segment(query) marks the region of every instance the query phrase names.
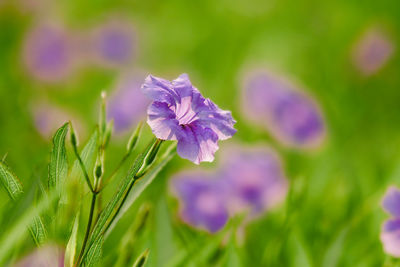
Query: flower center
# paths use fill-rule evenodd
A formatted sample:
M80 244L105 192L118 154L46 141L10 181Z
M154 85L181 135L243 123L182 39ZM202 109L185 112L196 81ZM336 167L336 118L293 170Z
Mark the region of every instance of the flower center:
M189 124L193 121L194 121L197 115L197 114L192 108L192 96L188 96L181 99L181 103L176 105L176 112L175 110L176 117L180 125L185 125Z

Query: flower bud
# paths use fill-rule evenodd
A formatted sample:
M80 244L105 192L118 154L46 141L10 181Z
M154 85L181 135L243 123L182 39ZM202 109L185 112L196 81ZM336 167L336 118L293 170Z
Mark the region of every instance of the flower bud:
M71 142L74 147L78 147L78 139L72 124L72 122L69 122L70 126L70 132Z
M143 124L143 122L139 122L139 123L135 130L132 134L128 142L127 147L127 154L130 154L133 150L136 145L139 138L140 134Z
M139 178L144 175L154 161L161 145L163 141L164 140L158 139L157 139L152 145L145 156L141 167L138 172L137 171L136 177Z
M137 259L133 266L136 267L141 267L145 265L143 264L145 264L149 254L149 249L146 249Z

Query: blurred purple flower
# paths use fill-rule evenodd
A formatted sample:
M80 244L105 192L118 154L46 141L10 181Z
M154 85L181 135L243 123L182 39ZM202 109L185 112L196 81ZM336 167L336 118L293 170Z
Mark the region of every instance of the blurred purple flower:
M384 32L374 28L368 30L361 38L356 44L353 53L353 60L355 65L360 72L365 75L371 75L379 71L389 60L392 56L394 51L394 44Z
M393 217L387 220L386 220L382 228L382 231L380 237L383 244L383 248L386 253L395 257L400 257L400 190L397 188L392 186L388 188L388 189L384 197L382 205L385 211L389 213Z
M176 195L180 201L180 215L184 222L195 227L203 228L213 233L221 229L227 222L229 215L223 197L223 192L217 180L202 173L191 172L187 172L176 175L172 181L172 190Z
M73 42L71 36L62 28L58 26L48 24L44 24L32 29L27 36L24 44L23 55L23 59L28 71L36 78L42 81L49 82L53 82L63 80L71 74L74 66L74 56Z
M266 147L260 146L256 148L241 147L237 146L232 148L224 149L223 158L224 161L219 175L223 183L223 187L226 193L226 202L232 214L241 213L245 211L249 212L250 218L261 214L284 200L286 196L288 185L280 160L274 151Z
M108 109L108 119L114 119L114 124L116 132L122 132L129 129L140 121L140 119L145 118L146 110L150 102L143 94L140 89L142 79L135 75L123 75L119 82L116 89L111 96Z
M45 103L35 103L32 107L32 114L35 126L37 130L44 139L48 140L55 133L58 128L62 126L65 122L72 121L77 128L80 133L83 134L83 129L82 124L77 117L72 115L68 112L58 107Z
M95 30L91 41L91 45L94 49L94 58L101 64L112 67L124 65L128 63L132 60L134 53L135 39L133 27L130 23L122 20L119 21L115 20L106 22Z
M282 142L290 146L309 148L318 145L323 139L325 135L325 128L322 116L316 104L304 93L290 83L266 71L255 71L248 76L243 87L243 95L241 99L243 112L248 119L265 126L274 136Z
M188 159L197 164L203 161L213 162L214 158L214 154L218 149L218 140L224 140L232 137L236 130L232 127L235 123L231 115L231 112L222 110L209 99L205 99L195 87L193 87L187 74L182 74L176 80L170 81L159 78L149 75L146 79L142 87L143 93L153 100L152 104L148 107L148 123L156 137L165 140L178 140L177 151L182 158Z
M64 250L56 246L46 246L37 249L33 251L33 252L22 259L13 266L17 267L64 267Z

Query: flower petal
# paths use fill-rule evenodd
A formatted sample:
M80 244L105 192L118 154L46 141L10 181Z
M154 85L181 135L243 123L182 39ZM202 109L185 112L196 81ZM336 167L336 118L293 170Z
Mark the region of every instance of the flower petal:
M383 207L385 211L386 211L390 214L395 217L400 217L400 191L397 187L392 186L390 187L389 187L383 199L382 204Z
M172 83L170 81L150 75L148 76L147 76L144 83L141 88L143 93L148 97L155 101L167 103L171 105L175 105L177 103L175 102L180 102L180 98L179 97L173 89Z
M214 154L218 149L218 143L217 145L218 138L217 134L213 132L210 128L205 128L195 123L188 125L181 125L181 130L177 134L178 143L177 147L177 151L179 155L183 158L189 159L196 164L204 161L211 162L214 160Z
M164 102L158 102L156 101L151 104L148 109L148 117L147 124L151 127L152 131L157 138L165 140L176 140L176 133L179 129L179 125L177 120L175 118L175 113L170 109L168 104Z
M181 99L182 98L190 96L192 96L193 91L197 91L197 89L193 87L191 83L187 74L185 73L183 74L182 74L176 79L172 81L172 84L173 88L177 95L179 95Z
M218 136L219 140L225 140L233 136L237 132L233 127L236 122L233 118L230 111L226 111L221 109L209 99L206 99L205 102L206 107L202 107L198 113L198 118L199 116L198 122L204 127L208 127L212 129Z

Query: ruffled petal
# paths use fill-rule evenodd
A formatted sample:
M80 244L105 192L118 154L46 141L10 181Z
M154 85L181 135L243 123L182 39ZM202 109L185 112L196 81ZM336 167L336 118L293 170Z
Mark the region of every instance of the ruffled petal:
M219 140L225 140L232 137L236 132L237 130L232 127L237 122L233 119L230 111L226 111L221 109L209 99L206 99L203 107L199 108L198 114L199 120L198 118L198 123L205 127L211 128L218 136Z
M187 74L185 73L183 74L182 74L176 79L172 81L173 90L174 90L177 95L181 98L192 96L193 92L193 91L197 91L197 89L193 87L191 83Z
M177 147L177 151L179 155L183 158L189 159L196 164L204 161L211 162L214 160L214 154L218 149L218 143L217 145L218 138L217 134L213 132L210 128L205 128L195 123L188 125L181 125L181 130L177 134L178 143Z
M385 211L386 211L390 214L395 217L400 217L400 190L393 186L389 187L383 199L382 204L383 207Z
M179 131L179 126L178 122L175 118L175 113L170 109L168 104L164 102L153 102L148 109L148 118L147 122L155 136L160 139L167 140L176 140L176 132Z
M144 84L143 84L141 89L144 94L151 99L155 101L168 103L170 105L176 105L177 102L181 102L179 97L174 90L171 82L167 80L150 75L146 77Z

